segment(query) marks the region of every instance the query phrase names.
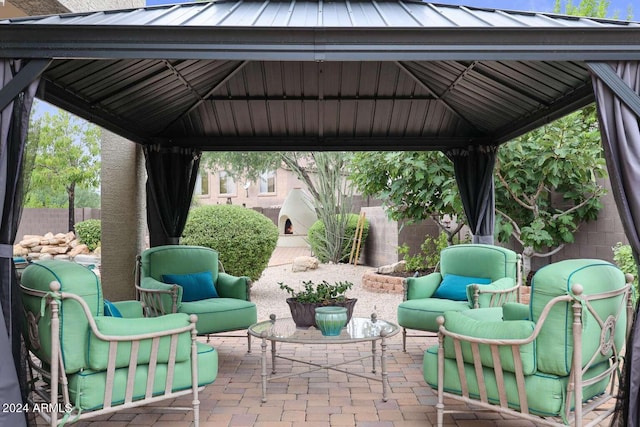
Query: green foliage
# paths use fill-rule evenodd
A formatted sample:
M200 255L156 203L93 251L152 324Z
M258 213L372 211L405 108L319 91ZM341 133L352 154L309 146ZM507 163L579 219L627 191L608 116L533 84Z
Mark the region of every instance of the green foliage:
M247 276L256 281L267 266L270 258L277 244L278 232L277 226L265 216L256 211L238 205L209 205L193 208L190 213L180 242L185 245L197 245L211 248L217 251L227 273L236 276Z
M422 151L420 152L378 152L356 153L350 163L350 178L363 195L376 197L384 201L384 208L392 219L418 221L447 214L453 216L464 217L462 206L456 184L453 165L441 151Z
M613 259L615 263L624 273L633 275L634 279L632 286L632 296L634 304L637 304L639 294L638 281L638 272L636 263L633 254L632 249L630 245L624 245L619 242L612 248L614 254Z
M525 248L529 247L538 252L574 241L574 234L582 222L596 219L601 208L600 197L606 192L597 180L606 177L606 170L594 108L590 107L574 113L533 131L501 147L495 169L496 182L496 211L499 215L496 222L497 240L506 241L514 236Z
M76 223L75 226L75 232L77 237L80 242L86 244L90 251L94 251L100 245L101 237L101 221L97 219L89 219L84 221Z
M73 209L75 205L75 195L76 189L81 187L89 190L97 190L99 185L100 161L100 128L75 116L63 110L59 110L53 115L47 113L34 125L38 130L27 144L37 145L35 159L32 170L29 191L25 198L27 206L47 206L60 195L66 195L69 212L69 229L74 229ZM32 138L38 137L37 142Z
M340 240L339 255L337 261L330 256L332 252L327 248L328 244L328 239L325 225L322 220L318 220L308 229L308 240L312 251L319 260L324 263L329 261L338 262L347 262L349 258L355 235L359 216L355 214L344 214L342 215L334 215L339 223L346 219L346 225L343 236ZM361 243L361 248L363 247L369 232L369 223L367 219L362 232Z
M410 248L406 243L398 247L398 252L406 263L406 267L407 271L423 271L429 268L435 268L440 261L440 252L449 245L448 237L446 233L442 232L435 238L428 235L420 247L421 251L414 255L409 255Z
M342 282L342 281L331 284L324 280L321 283L315 284L311 281L302 282L304 286L302 290L297 291L282 282L279 282L280 289L287 291L291 297L301 303L323 303L327 304L331 302L344 302L346 299L345 292L353 287L353 283L346 281Z

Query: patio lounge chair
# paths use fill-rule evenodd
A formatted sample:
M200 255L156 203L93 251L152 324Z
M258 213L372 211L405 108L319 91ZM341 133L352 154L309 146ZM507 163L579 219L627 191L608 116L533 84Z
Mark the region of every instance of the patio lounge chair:
M530 305L508 304L503 307L503 314L496 316L492 309L481 309L462 312L447 312L440 319L439 345L428 348L424 357L424 378L429 385L438 390L437 418L438 426L443 426L445 413L459 410L445 411L445 399L454 399L471 405L476 412L479 408L505 413L532 421L536 425L583 425L585 415L596 409L600 411L589 418L589 425L597 425L611 414L615 406L611 404L601 409L602 405L613 398L622 361L622 350L630 329L632 307L629 296L632 277L626 276L614 265L601 260L580 259L563 261L541 268L533 278Z
M217 251L206 247L179 245L167 245L147 249L138 258L137 289L140 299L144 304L149 316L164 315L170 313L180 313L195 314L199 317L196 326L198 335L207 335L242 330L247 330L249 326L257 322L257 306L250 301L251 280L247 277L236 277L225 273L221 267ZM251 339L247 332L248 351L251 352Z
M134 301L105 304L99 279L87 268L69 261L49 260L34 263L25 268L21 278L21 287L31 376L30 390L28 401L32 412L39 414L52 426L64 424L184 395L192 394L192 408L195 427L199 424L198 388L213 382L217 376L218 360L217 353L211 346L196 342L195 318L184 314L174 314L156 318L143 318L141 303ZM112 316L105 316L105 306Z
M513 251L499 246L480 244L461 244L448 247L441 251L439 271L423 276L404 279L405 290L404 301L398 306L397 313L398 324L403 327L403 351L406 351L407 329L419 330L436 334L438 330L437 318L447 311L460 311L483 307L499 307L508 302L518 302L521 282L521 257ZM427 335L410 335L414 336L429 336Z

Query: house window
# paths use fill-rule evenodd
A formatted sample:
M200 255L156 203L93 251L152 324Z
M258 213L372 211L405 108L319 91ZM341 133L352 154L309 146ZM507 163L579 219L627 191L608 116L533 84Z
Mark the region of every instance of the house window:
M204 168L200 167L197 178L194 193L201 196L205 196L209 195L209 175L208 171Z
M233 178L229 173L225 171L221 171L219 174L219 194L235 194L236 188L235 182Z
M259 189L260 193L275 193L275 171L268 171L260 174L259 185Z

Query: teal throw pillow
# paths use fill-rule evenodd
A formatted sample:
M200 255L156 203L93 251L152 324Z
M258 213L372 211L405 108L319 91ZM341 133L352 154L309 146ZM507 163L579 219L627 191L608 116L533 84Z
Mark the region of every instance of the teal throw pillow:
M118 317L122 318L122 314L119 310L113 303L106 299L104 299L104 314L105 316Z
M212 298L218 298L219 296L213 282L212 274L211 270L198 273L178 274L165 274L162 276L165 283L172 284L177 284L183 288L182 302L189 302Z
M466 286L472 284L490 284L492 279L485 278L469 277L450 274L446 274L441 283L434 293L433 297L442 299L446 299L458 301L467 301Z

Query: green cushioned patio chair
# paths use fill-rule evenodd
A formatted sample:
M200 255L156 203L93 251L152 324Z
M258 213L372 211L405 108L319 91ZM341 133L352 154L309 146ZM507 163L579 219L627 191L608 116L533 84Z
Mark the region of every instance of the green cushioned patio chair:
M530 305L510 304L504 305L502 316L491 309L481 309L462 312L446 312L440 319L439 344L426 350L424 358L424 379L438 393L437 414L438 427L444 425L444 413L459 412L461 406L445 411L445 401L456 400L469 404L475 412L480 409L496 411L528 420L537 425L598 425L614 411L615 405L607 402L613 398L619 381L623 349L632 322L632 306L629 295L633 278L625 275L614 265L605 261L589 259L560 261L540 269L532 279Z
M52 426L60 425L147 404L191 394L193 413L194 426L199 424L198 389L216 380L218 365L217 353L212 347L196 341L195 317L184 314L174 314L156 318L144 318L141 304L137 301L125 301L105 304L99 279L90 269L70 261L48 260L34 263L25 268L21 278L22 303L24 310L25 339L28 347L31 378L28 403ZM104 316L105 310L110 311L112 316Z
M210 335L233 331L246 330L257 321L257 306L250 300L251 280L247 277L235 277L224 272L219 261L218 252L207 247L179 245L167 245L147 249L138 257L137 290L140 299L145 306L149 316L162 315L170 313L180 313L195 314L199 317L196 326L199 335L206 335L208 340ZM251 352L251 338L247 331L248 351Z
M519 302L519 292L521 284L521 256L513 251L499 246L480 244L461 244L448 247L441 251L439 271L424 276L407 278L404 282L404 301L398 306L397 313L398 324L403 328L403 351L406 351L407 330L417 330L431 333L431 335L410 335L416 337L432 336L438 332L437 318L447 311L460 311L484 307L499 307L508 302Z

